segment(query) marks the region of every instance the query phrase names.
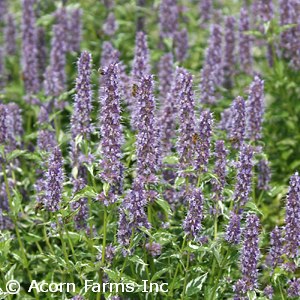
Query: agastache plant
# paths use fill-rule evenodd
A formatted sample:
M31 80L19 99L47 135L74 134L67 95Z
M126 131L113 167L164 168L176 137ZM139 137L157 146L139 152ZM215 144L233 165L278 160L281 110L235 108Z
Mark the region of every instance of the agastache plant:
M37 30L37 42L38 52L37 56L38 62L38 66L39 78L41 85L43 82L43 77L45 73L47 64L47 50L45 33L45 29L42 27L38 27Z
M100 176L102 180L110 185L110 191L111 195L109 197L104 191L101 196L106 204L113 203L116 199L116 195L120 193L122 188L123 170L123 166L121 162L122 155L121 148L123 141L123 136L121 124L121 119L120 96L118 91L117 64L111 64L106 68L104 70L104 86L101 93L100 118L100 124L101 142L100 140L101 154L100 167L101 171Z
M300 177L297 171L290 179L290 183L286 201L285 232L285 243L284 252L288 258L293 259L297 257L299 252L300 240Z
M246 122L246 128L247 130L246 134L247 138L253 141L258 141L262 136L262 126L264 111L264 81L257 76L255 76L254 79L249 88L249 92L248 96L246 112L247 117Z
M64 178L63 167L63 159L61 151L58 146L51 151L50 156L48 162L48 169L46 174L45 191L45 205L48 210L52 212L55 212L59 210L61 206L63 187Z
M203 206L204 198L202 192L199 188L195 188L186 195L189 207L188 210L186 217L183 223L183 229L187 235L191 238L195 239L199 238L199 235L201 231L202 227L201 223L203 218Z
M246 128L246 106L245 101L242 97L238 96L233 102L230 111L230 116L231 114L229 129L228 137L234 149L240 149L243 143L245 138Z
M225 142L222 140L217 140L215 144L215 149L214 153L215 161L214 173L217 178L213 178L212 181L212 190L214 194L213 198L217 201L222 201L223 199L223 190L225 186L226 182L227 168L227 162L228 150L226 149Z
M115 16L113 12L110 12L108 15L106 20L104 24L103 25L103 31L106 35L111 36L113 36L118 28L118 25L116 21Z
M182 88L179 94L179 104L178 102L179 110L179 134L176 146L178 152L180 165L180 170L183 171L193 165L195 149L193 138L195 135L196 122L195 119L195 105L193 89L192 87L193 83L193 78L191 74L184 69L180 69L178 77L178 83Z
M283 245L284 243L284 239L282 235L282 229L277 226L271 231L270 236L270 242L271 246L268 255L266 259L267 265L273 268L280 265L283 261L282 256L284 253L284 249Z
M200 11L201 25L206 27L210 20L211 20L213 13L213 1L211 0L202 0L204 1L200 1L199 8Z
M22 0L22 27L21 25L22 33L22 65L24 85L26 93L26 101L29 103L38 103L38 99L34 96L39 92L40 88L38 69L38 64L37 55L38 51L37 46L37 35L35 14L34 10L35 0Z
M15 19L14 15L13 15L9 13L6 18L6 23L4 35L5 35L5 51L7 55L15 55L16 51L16 28Z
M246 32L250 30L250 23L249 16L247 11L244 7L240 10L239 29L239 59L240 57L241 70L245 71L247 73L251 74L252 70L253 59L252 56L252 45L251 36L246 34Z
M139 85L138 98L138 116L137 131L138 129L136 144L137 166L137 173L141 181L146 184L156 182L156 174L159 169L161 163L159 137L159 133L157 125L157 121L155 115L154 83L152 74L142 78Z
M208 110L203 110L200 115L200 117L197 130L194 137L195 149L195 160L194 165L195 169L201 172L207 172L207 166L209 161L210 155L211 140L212 134L213 118L212 113Z
M239 158L237 165L237 172L234 196L235 207L242 207L248 202L252 184L253 170L253 162L254 150L251 145L243 144L240 151Z
M259 190L266 191L270 190L270 185L269 185L271 178L271 172L268 160L266 159L261 159L258 163L257 168L258 166L258 182L257 187Z
M161 37L165 38L172 37L173 37L175 33L178 29L179 7L178 6L177 0L162 0L160 6L159 11L160 33Z
M177 60L177 61L182 62L187 58L188 54L189 45L188 32L186 28L183 28L183 29L176 31L174 35L174 40L173 38L175 56Z
M225 239L228 243L237 245L238 244L240 243L241 235L241 217L238 213L232 212L231 211L229 222L228 226L227 224Z
M68 23L69 41L68 40L69 47L69 51L71 51L78 52L80 49L80 45L82 37L82 10L80 9L72 9L70 12Z
M232 79L235 73L236 55L235 46L236 48L236 41L235 32L236 22L235 17L231 16L228 16L225 20L225 30L224 35L225 39L224 54L224 61L223 65L224 71L224 83L225 87L230 88L232 87Z
M78 73L76 81L76 92L74 100L74 111L71 118L71 131L72 139L75 140L76 136L80 135L87 139L88 139L93 129L91 122L92 99L91 78L91 72L92 58L90 53L86 51L83 51L77 63Z
M260 257L259 240L259 229L260 225L259 218L253 214L247 215L246 226L243 232L243 243L241 251L241 255L240 259L241 265L242 278L238 280L234 288L236 293L241 296L246 296L247 292L255 289L258 285L257 281L258 279L258 265Z

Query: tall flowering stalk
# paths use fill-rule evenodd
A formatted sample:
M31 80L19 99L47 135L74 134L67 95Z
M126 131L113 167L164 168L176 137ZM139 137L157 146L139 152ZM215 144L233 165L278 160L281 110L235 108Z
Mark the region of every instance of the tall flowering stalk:
M140 180L144 183L156 182L156 174L160 166L161 161L160 152L159 135L155 113L154 85L153 76L149 75L142 78L139 85L138 100L138 115L139 117L137 125L138 130L136 143L137 163L137 173Z
M271 172L269 165L269 163L267 159L261 159L258 163L257 168L258 166L258 180L257 189L267 191L271 189L270 188Z
M240 149L243 143L245 138L246 128L246 109L245 100L240 96L238 96L234 101L231 107L230 112L231 117L230 120L229 130L228 135L229 139L231 142L234 149Z
M15 55L16 51L16 28L15 19L14 15L10 14L8 14L6 18L6 24L4 33L5 37L5 53L8 55Z
M162 107L166 101L167 96L171 89L172 84L173 80L174 69L173 64L173 57L172 53L168 53L164 55L163 55L160 60L158 66L159 89L159 91L161 103Z
M195 239L199 238L199 235L201 231L202 227L201 223L203 218L203 206L204 198L202 193L200 189L198 188L194 188L191 192L187 194L187 199L189 204L189 208L187 214L187 215L183 223L183 229L188 236Z
M204 1L200 1L199 8L200 11L201 25L206 27L210 20L211 20L213 12L213 1L211 0L202 0Z
M53 25L53 35L51 43L50 64L47 68L45 74L45 80L44 84L45 88L45 91L48 96L52 96L56 97L60 95L61 93L65 91L66 79L65 67L66 63L66 48L67 44L66 44L64 27L60 25Z
M209 110L205 110L201 112L197 133L196 131L195 135L196 133L195 154L195 161L194 165L195 169L201 171L201 172L205 172L207 171L207 167L210 156L211 139L212 135L213 118L212 114Z
M146 76L150 74L150 58L146 34L140 31L136 35L135 52L134 59L132 64L131 77L131 85L138 85L143 76ZM137 94L133 93L129 104L129 108L131 112L132 119L131 120L131 124L134 129L136 129L139 109L138 104Z
M115 16L113 12L110 12L107 17L103 25L103 31L106 35L111 36L113 36L118 28L118 25L116 21Z
M292 259L297 257L299 253L300 239L300 177L297 171L290 179L290 183L286 201L285 232L285 243L284 252L288 258Z
M168 37L173 37L175 33L178 29L179 7L178 6L177 0L162 0L160 6L159 11L160 33L161 37L165 38Z
M177 67L172 81L171 91L167 95L166 102L165 100L163 105L162 112L159 124L160 126L161 138L162 154L170 154L173 143L172 145L172 140L176 135L176 121L180 96L183 88L181 77L181 69Z
M71 132L72 138L74 141L77 135L81 135L88 139L92 131L91 119L92 101L91 76L91 72L92 58L90 53L86 51L83 51L77 63L78 75L76 81L76 92L74 100L74 111L71 118Z
M38 66L39 78L41 85L43 81L43 77L45 73L47 64L47 47L46 42L45 31L43 27L38 27L37 30L37 42L38 52L37 56L38 62Z
M259 243L259 229L260 225L259 218L253 214L249 214L246 221L246 226L243 232L243 243L241 251L241 256L240 260L241 264L242 279L238 280L238 281L234 287L235 292L240 295L245 295L249 291L254 290L258 285L257 281L258 279L258 265L260 256Z
M208 47L206 51L205 57L205 61L201 72L200 87L201 95L200 100L202 103L211 104L215 103L216 99L215 94L216 88L223 83L223 72L222 49L222 30L220 25L214 24L211 27L211 33Z
M0 46L0 91L5 88L6 82L5 66L4 61L4 51L3 47Z
M235 32L236 22L235 17L231 16L227 16L225 20L225 31L224 35L225 37L224 58L223 69L224 67L224 84L227 88L231 88L232 86L232 79L235 73L236 58L236 53L235 49L236 45L235 46L236 42Z
M270 267L274 268L279 265L283 262L282 256L284 252L284 246L283 248L284 239L282 236L282 230L277 225L273 230L270 235L270 242L271 246L267 257L267 263Z
M46 174L45 191L45 205L48 210L54 212L59 210L61 205L63 188L64 177L63 170L63 160L62 156L61 151L57 145L52 151L49 158L48 165L48 170Z
M231 213L228 226L227 226L225 238L226 241L231 244L236 244L236 245L240 243L241 235L241 219L240 215L235 213L236 212L231 212Z
M254 151L252 146L245 144L243 144L240 151L239 160L237 164L237 172L235 188L234 193L234 199L236 207L242 207L248 202L251 189L253 173L253 159Z
M253 141L257 141L261 138L262 134L262 126L264 111L264 81L257 76L255 76L254 80L251 84L249 88L249 93L247 103L247 109L246 107L247 115L246 125L247 131L247 138Z
M123 140L121 121L120 96L118 92L117 65L115 64L111 64L106 68L104 70L104 85L102 93L100 109L100 125L101 139L100 143L101 149L101 159L100 164L101 172L100 176L102 180L110 185L110 191L112 195L110 196L103 194L105 204L114 202L116 200L115 196L121 191L122 186L123 166L121 162L122 155L121 148Z
M35 0L22 0L22 63L23 77L26 94L26 100L30 103L37 103L38 101L34 95L38 93L40 89L37 55L38 51L37 46L37 32L35 22L35 14L34 10Z
M186 59L188 55L189 43L188 36L188 32L186 28L184 28L184 29L176 31L174 35L174 39L173 39L175 55L176 59L180 62L182 62Z
M241 69L247 73L251 73L252 71L253 58L252 57L252 43L250 35L247 35L246 32L250 30L250 22L248 13L246 8L242 8L240 12L239 27L239 50Z
M77 136L81 136L88 141L93 129L91 122L92 100L91 77L91 72L92 58L90 53L86 51L83 51L77 63L78 73L76 81L76 92L74 102L74 108L71 120L71 133L72 139L71 146L73 167L78 167L78 174L72 178L73 188L73 195L74 195L86 186L86 174L80 158L82 154L75 142ZM75 225L76 229L82 229L87 227L87 220L89 215L88 213L87 198L82 198L71 204L71 210L79 210L74 217ZM83 154L87 156L87 153Z
M192 87L193 83L193 79L191 74L184 69L180 69L180 73L178 78L178 82L182 88L179 97L179 104L178 102L179 110L179 134L176 147L178 152L181 172L187 168L192 166L194 157L195 149L193 138L194 138L196 125L195 124L195 108L193 88Z
M215 161L214 174L215 174L217 178L213 178L212 181L212 190L214 193L214 199L217 201L222 201L223 199L223 190L225 186L226 182L227 168L227 159L228 151L225 146L225 144L223 140L217 140L215 144L215 150L214 155L216 160Z
M68 31L70 32L69 37L69 51L73 51L76 52L80 50L80 45L82 37L82 13L81 9L71 9L70 14L68 22Z

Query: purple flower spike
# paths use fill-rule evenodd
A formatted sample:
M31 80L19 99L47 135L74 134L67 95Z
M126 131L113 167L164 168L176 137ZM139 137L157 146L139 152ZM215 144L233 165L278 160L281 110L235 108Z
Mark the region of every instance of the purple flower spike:
M172 145L172 140L176 135L176 121L178 108L179 100L183 87L181 77L181 69L177 68L174 75L171 90L168 94L165 102L164 103L163 110L161 115L160 124L161 137L162 153L165 154L170 154L173 143Z
M238 96L234 101L231 107L230 112L231 116L230 121L229 132L228 137L231 142L234 149L240 149L240 148L244 141L246 129L246 108L245 101L242 97Z
M36 103L37 101L33 95L37 94L39 92L40 88L38 69L38 64L37 55L38 51L37 46L37 32L35 24L35 14L34 10L35 0L22 0L22 9L23 13L22 18L22 59L23 77L26 94L27 94L26 99L29 103Z
M159 91L161 103L162 107L166 101L169 92L170 92L173 80L174 67L173 66L173 57L172 53L167 53L161 57L158 67L159 88Z
M66 46L65 33L64 28L60 25L53 25L53 35L51 43L50 64L47 68L45 75L45 83L44 81L46 95L51 96L58 96L65 91L66 77L65 69L66 61Z
M282 236L282 230L277 226L276 226L270 235L270 241L271 247L268 255L266 259L267 260L267 264L274 269L276 266L280 265L283 261L282 257L284 248L283 247L284 239Z
M125 203L123 201L123 205L121 207L119 212L118 229L117 235L119 244L123 246L124 247L128 247L130 243L130 239L132 234L132 226L130 222L129 224L129 221L125 211L125 207L123 207ZM129 206L132 207L133 207L133 205Z
M202 193L200 189L196 188L189 193L188 193L186 197L188 198L189 207L186 218L185 219L183 223L183 229L188 236L195 239L199 238L199 235L201 231L202 227L201 223L203 218L203 206L204 198Z
M223 63L224 71L224 83L225 87L230 88L232 87L232 79L235 73L236 57L235 45L236 41L235 33L236 21L234 17L230 16L225 19L225 39L224 60L224 65Z
M203 0L201 1L199 6L201 19L201 24L206 27L210 20L211 20L213 12L213 1L211 0Z
M123 166L121 162L122 155L121 148L123 140L121 121L120 96L118 92L117 65L112 64L103 70L104 72L103 78L104 82L104 86L101 95L102 95L100 109L100 130L102 138L100 142L101 146L101 152L102 156L100 162L101 172L100 176L103 181L109 183L111 190L114 194L118 194L121 190L122 186L122 182Z
M124 206L127 210L128 212L129 222L131 227L134 228L139 228L141 227L150 228L150 224L148 220L147 216L145 212L145 208L147 204L146 196L143 184L141 184L141 181L136 178L133 183L132 189L126 196L124 200Z
M269 184L271 179L271 171L269 166L269 162L265 159L261 159L258 164L258 184L257 186L259 190L263 190L266 191L270 190L270 188Z
M7 107L3 104L0 103L0 144L4 144L7 140L7 125L6 121L7 117Z
M287 196L286 203L286 211L285 224L286 222L285 231L285 249L284 253L291 259L296 258L299 252L298 249L300 245L300 178L297 172L290 178L290 184Z
M137 32L136 36L135 53L133 62L132 67L131 75L134 82L137 83L142 77L150 74L150 58L146 34L142 32Z
M74 102L74 111L71 118L71 130L72 138L74 141L77 135L81 135L88 139L93 129L91 123L91 119L92 101L91 78L91 70L92 58L90 53L86 51L83 51L77 63L78 73L76 83L76 92Z
M40 27L38 27L37 30L37 36L38 54L38 58L37 56L38 62L38 69L40 81L41 85L42 83L44 74L45 74L46 67L47 61L47 48L45 36L45 32L44 28Z
M13 150L20 146L20 138L23 133L23 122L22 117L21 110L18 105L12 102L7 104L7 113L8 111L7 119L6 124L7 122L7 127L8 139L10 148L9 149Z
M201 103L206 104L213 104L216 102L215 91L216 90L214 81L215 82L213 69L211 65L205 63L201 71L200 86L201 95L200 99Z
M114 64L118 62L120 54L119 51L114 48L110 42L105 41L102 46L102 51L100 64L103 69L111 64Z
M192 87L193 85L193 80L192 75L185 70L182 68L178 70L178 84L182 87L179 96L179 119L180 123L179 128L179 134L176 147L178 152L181 172L190 167L194 164L193 163L195 150L194 140L195 134L195 110L194 95Z
M271 20L274 16L273 0L260 0L258 5L260 18L262 22L267 22Z
M63 160L62 156L61 151L59 147L55 147L52 151L49 158L48 165L48 170L46 174L45 191L45 205L47 209L53 212L60 210L60 205L62 198L63 184L64 180L63 167Z
M254 80L250 85L246 111L247 118L246 123L247 132L247 136L250 140L257 141L261 138L262 134L262 126L264 111L264 81L257 76L255 76Z
M8 14L6 20L6 25L4 34L5 36L5 51L7 55L15 55L16 51L16 28L15 19L14 15L10 14Z
M215 164L214 173L217 177L217 179L213 178L212 181L212 189L214 193L214 199L217 201L222 201L223 199L223 190L225 186L226 182L227 168L226 169L228 151L225 146L225 144L223 140L217 140L215 146L215 151L214 155L216 159Z
M178 26L179 8L177 2L177 0L162 0L160 6L159 12L160 30L160 36L164 38L173 37L175 32L178 30Z
M153 93L154 90L153 75L142 77L138 90L138 115L139 117L137 125L138 130L136 143L137 163L137 174L142 182L147 183L156 182L156 174L160 166L160 155L159 134L157 126L157 122L155 116L155 101Z
M212 134L213 118L212 114L209 110L205 110L201 112L200 117L198 128L196 135L197 135L197 139L195 147L195 156L196 154L194 166L196 170L200 170L202 172L207 172L207 167L210 156L211 138Z
M300 296L300 279L298 278L293 278L293 279L288 281L289 286L287 290L288 297L295 298Z
M40 110L38 120L39 128L37 140L37 145L40 150L44 151L48 151L52 148L56 146L57 142L56 141L55 132L51 125L49 129L49 116L48 112L46 108L42 106Z
M70 16L68 22L69 42L68 40L69 47L69 51L73 51L76 52L80 51L80 46L82 35L82 22L81 17L82 19L82 13L81 9L74 9L70 12Z
M162 249L162 248L161 244L153 242L149 243L148 242L145 246L147 250L152 257L156 257L160 255L161 255Z
M265 297L267 297L267 299L271 299L272 300L274 295L274 290L272 286L270 285L269 285L265 287L264 292Z
M186 28L183 29L175 32L174 37L174 47L175 55L176 59L180 62L182 62L187 58L189 46L188 36L188 32Z
M237 169L237 174L234 195L234 199L236 207L242 207L248 202L251 189L253 173L253 159L254 151L252 146L244 144L241 148L239 158L237 165L238 171Z
M0 47L0 90L1 92L4 87L5 87L6 83L5 64L4 63L4 51L2 47Z
M246 226L243 232L243 245L241 251L241 259L240 257L241 265L242 279L239 280L235 286L234 289L239 295L243 295L250 291L254 290L257 286L258 272L257 268L260 256L259 243L259 230L260 224L259 219L256 215L250 214L247 218L246 222Z
M241 235L241 219L240 215L233 212L231 212L229 223L226 230L226 234L225 239L228 243L232 244L236 244L236 245L240 243Z
M245 71L247 73L251 74L252 70L253 59L252 56L252 46L251 37L245 33L250 30L250 25L249 16L246 8L242 8L240 12L239 27L239 52L240 56L241 70Z
M113 36L118 28L118 25L116 21L115 16L113 12L110 12L104 24L103 25L103 31L106 35L111 36Z

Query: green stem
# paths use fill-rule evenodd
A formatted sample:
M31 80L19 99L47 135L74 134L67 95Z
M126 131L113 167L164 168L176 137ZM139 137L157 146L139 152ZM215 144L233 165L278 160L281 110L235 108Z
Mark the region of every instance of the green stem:
M185 276L183 290L181 298L181 300L184 300L186 287L187 283L188 276L188 272L190 259L190 253L188 250L186 265L185 272Z

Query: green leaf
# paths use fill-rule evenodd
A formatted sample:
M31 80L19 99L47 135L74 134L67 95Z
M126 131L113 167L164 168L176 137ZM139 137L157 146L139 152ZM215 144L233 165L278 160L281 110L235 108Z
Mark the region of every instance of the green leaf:
M162 199L158 198L155 201L164 211L167 215L171 215L172 213L170 206L168 202Z
M196 294L200 292L202 288L203 284L206 280L207 278L207 274L209 273L206 273L196 278L189 281L186 287L186 294L187 296L191 296Z
M7 161L11 161L16 158L20 156L21 156L27 152L26 150L21 150L15 149L17 150L13 150L13 151L8 153L7 157Z

